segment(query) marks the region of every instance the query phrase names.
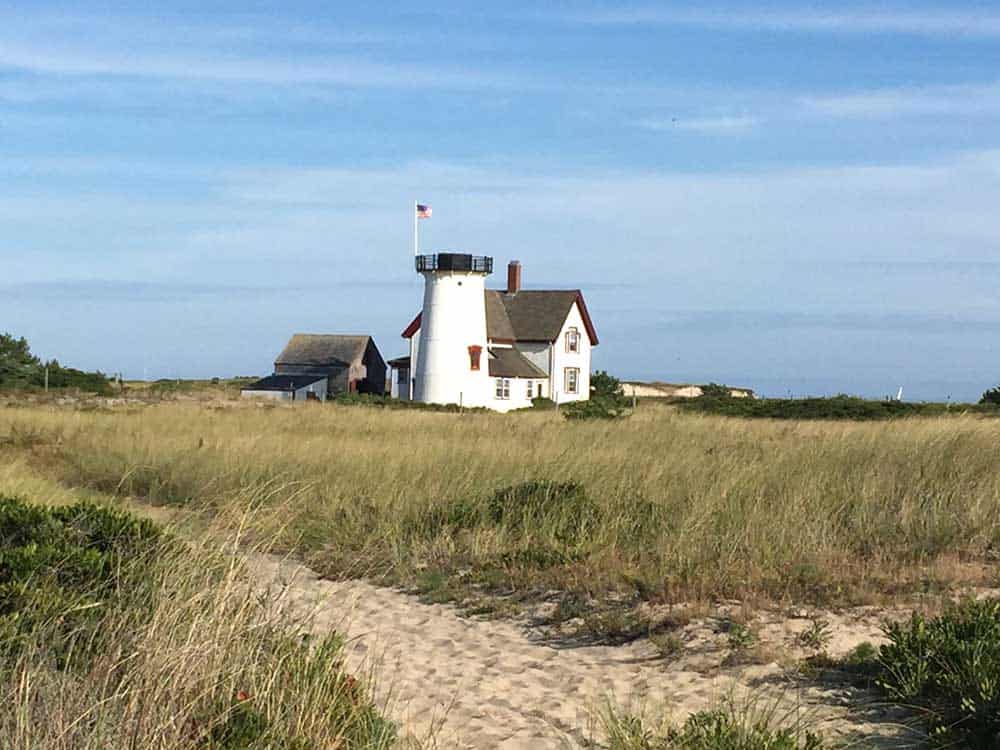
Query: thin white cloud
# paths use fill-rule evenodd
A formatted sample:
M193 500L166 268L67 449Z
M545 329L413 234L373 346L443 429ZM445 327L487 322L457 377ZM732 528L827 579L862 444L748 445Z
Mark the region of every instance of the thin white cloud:
M633 120L632 124L646 130L659 132L687 131L709 135L742 135L766 123L791 125L802 120L860 121L917 119L922 118L1000 118L1000 82L968 84L894 87L850 92L815 93L791 98L790 102L778 92L758 92L744 95L743 105L750 111L740 115L648 117Z
M699 117L645 118L638 120L636 124L643 129L658 132L685 131L706 135L727 136L742 135L754 129L760 122L759 118L746 115L738 116L715 116Z
M1000 36L1000 12L950 8L916 10L903 7L888 10L875 8L851 10L837 8L829 10L745 10L738 7L690 10L666 9L649 6L633 6L579 13L565 18L574 22L605 26L661 25L666 26L693 26L709 28L772 32L862 34L907 34L925 36L950 36L993 37Z
M437 44L437 49L467 49L465 37L453 39L449 31L433 28L416 35L399 31L323 24L315 26L253 14L222 15L210 24L195 23L187 16L166 11L148 15L123 13L18 13L0 9L0 72L24 72L46 77L107 78L280 86L284 85L400 89L507 89L534 88L537 81L493 67L468 65L459 53L453 62L429 63L424 55L412 56L413 45ZM13 91L7 98L31 99L30 91Z
M892 88L844 94L811 96L800 99L800 103L806 113L816 114L838 118L879 119L897 117L942 116L952 115L971 116L1000 116L1000 82L981 85L962 85Z
M413 88L446 88L523 87L524 82L503 74L468 69L373 62L349 57L332 57L297 60L250 56L195 54L171 55L139 52L40 47L4 43L0 48L0 67L31 73L76 76L141 77L281 85L292 84L322 84L352 87Z

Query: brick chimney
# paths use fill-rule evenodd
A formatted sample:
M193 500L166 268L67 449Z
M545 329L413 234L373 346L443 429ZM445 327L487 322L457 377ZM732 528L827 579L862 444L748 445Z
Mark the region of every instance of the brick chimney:
M520 291L521 285L521 272L522 268L520 262L516 260L511 260L508 265L507 288L507 294L515 294Z

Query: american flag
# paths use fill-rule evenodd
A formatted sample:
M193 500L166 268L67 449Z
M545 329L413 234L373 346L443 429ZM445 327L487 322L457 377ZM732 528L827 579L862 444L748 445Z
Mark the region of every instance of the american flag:
M430 205L418 204L416 206L416 211L417 217L423 219L432 217L432 209Z

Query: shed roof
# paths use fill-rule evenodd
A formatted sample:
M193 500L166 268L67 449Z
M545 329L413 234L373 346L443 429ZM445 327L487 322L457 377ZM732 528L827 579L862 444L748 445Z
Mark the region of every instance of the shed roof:
M348 365L362 358L371 336L365 335L311 334L294 334L275 361L275 365L300 365L323 366Z
M325 379L325 375L271 375L241 388L244 391L281 391L286 392L295 391L313 384Z
M520 352L514 348L498 347L489 349L489 376L494 377L540 378L547 378L546 373L528 359Z
M485 290L485 305L488 337L495 341L553 341L558 337L574 303L578 305L591 345L598 345L598 338L580 290L522 290L513 294L497 290ZM403 338L411 338L421 326L421 314L418 314L402 333Z

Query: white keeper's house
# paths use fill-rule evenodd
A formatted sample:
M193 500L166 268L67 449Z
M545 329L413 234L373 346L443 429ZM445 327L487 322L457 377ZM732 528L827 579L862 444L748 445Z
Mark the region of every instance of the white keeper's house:
M391 360L393 397L430 403L453 404L504 411L530 406L532 398L545 397L559 403L589 399L592 348L598 344L598 338L580 290L534 290L521 288L522 269L518 260L509 263L506 290L485 289L485 279L493 270L493 258L459 253L444 252L416 257L416 269L426 279L422 310L401 334L409 341L409 356Z

